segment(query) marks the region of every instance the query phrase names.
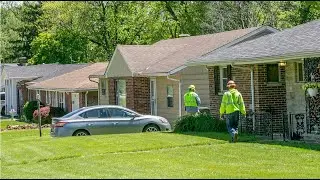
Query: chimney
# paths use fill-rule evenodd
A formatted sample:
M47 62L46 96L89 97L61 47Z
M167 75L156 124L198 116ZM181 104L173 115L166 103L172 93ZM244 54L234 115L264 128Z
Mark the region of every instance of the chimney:
M181 34L180 33L179 38L184 37L190 37L190 34Z

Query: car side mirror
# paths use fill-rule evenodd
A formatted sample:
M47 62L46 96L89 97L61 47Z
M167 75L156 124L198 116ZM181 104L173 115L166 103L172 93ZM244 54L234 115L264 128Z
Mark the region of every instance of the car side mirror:
M131 120L133 120L137 117L139 117L135 114L131 114Z

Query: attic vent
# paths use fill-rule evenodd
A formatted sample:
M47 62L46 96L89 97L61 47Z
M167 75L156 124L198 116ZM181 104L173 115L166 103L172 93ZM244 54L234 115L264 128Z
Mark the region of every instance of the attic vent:
M179 37L190 37L190 34L180 34Z

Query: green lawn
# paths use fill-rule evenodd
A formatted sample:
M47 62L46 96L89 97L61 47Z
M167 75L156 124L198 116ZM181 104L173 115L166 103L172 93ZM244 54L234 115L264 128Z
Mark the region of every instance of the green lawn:
M23 125L28 123L22 122L21 122L9 119L1 119L0 122L2 130L3 129L7 127L7 125Z
M31 130L9 131L1 133L1 178L320 178L319 164L320 158L320 145L311 145L302 143L274 142L264 142L256 140L252 137L242 135L239 143L233 144L227 142L228 135L223 133L193 133L185 134L163 133L146 133L106 135L82 137L50 138L48 129L43 129L43 135L40 139L38 130Z

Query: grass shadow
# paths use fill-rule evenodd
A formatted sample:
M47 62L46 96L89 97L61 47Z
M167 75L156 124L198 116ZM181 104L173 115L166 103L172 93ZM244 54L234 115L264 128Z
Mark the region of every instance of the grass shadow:
M320 144L316 143L310 143L302 141L292 141L274 140L266 139L265 137L257 136L249 134L241 133L239 136L238 142L255 143L273 145L278 145L292 147L306 149L311 150L320 151ZM226 132L176 132L171 132L173 133L187 135L203 137L215 139L222 140L229 142L230 142L230 135Z

